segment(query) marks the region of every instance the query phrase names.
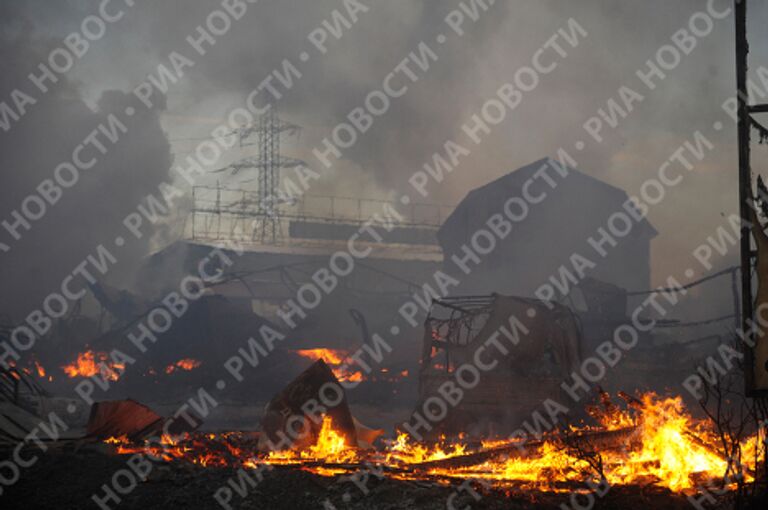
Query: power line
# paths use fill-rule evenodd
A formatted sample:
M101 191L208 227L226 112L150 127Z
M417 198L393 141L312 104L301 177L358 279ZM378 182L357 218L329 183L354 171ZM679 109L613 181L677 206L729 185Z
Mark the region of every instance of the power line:
M281 198L280 187L280 170L305 166L305 161L281 155L280 150L281 140L284 135L294 135L302 131L300 126L280 119L273 104L255 123L241 126L222 136L237 136L240 149L250 146L257 146L257 155L242 158L210 172L215 173L229 172L230 176L242 174L250 170L256 170L256 178L240 182L258 181L258 192L255 200L248 199L244 196L236 205L244 211L253 212L253 238L258 239L263 243L276 244L281 235L281 205L292 201ZM198 204L193 190L193 239L195 235L195 214L209 212L202 209ZM221 190L218 184L214 214L221 215ZM171 140L174 141L209 140L213 138L188 138ZM256 141L251 143L247 141L254 137Z

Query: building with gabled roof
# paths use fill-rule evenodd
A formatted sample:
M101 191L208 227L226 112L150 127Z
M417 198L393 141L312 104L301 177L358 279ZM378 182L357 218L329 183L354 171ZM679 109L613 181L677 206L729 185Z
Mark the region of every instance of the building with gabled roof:
M445 270L462 282L453 294L475 295L495 292L508 295L532 296L537 288L554 277L561 280L576 272L573 262L574 253L589 262L586 276L630 290L648 289L650 285L650 245L657 232L646 219L635 220L630 213L629 197L625 191L572 168L565 168L548 159L542 159L520 168L469 192L439 229L437 236L443 252ZM513 219L511 231L502 239L495 234L495 247L488 249L491 243L487 234L479 231L492 232L487 223L497 214ZM464 246L468 247L482 259L478 266L469 263L472 273L466 276L451 257L465 257ZM596 246L601 237L601 228L610 233L609 220L614 231L624 234ZM633 215L638 216L636 209L631 209Z

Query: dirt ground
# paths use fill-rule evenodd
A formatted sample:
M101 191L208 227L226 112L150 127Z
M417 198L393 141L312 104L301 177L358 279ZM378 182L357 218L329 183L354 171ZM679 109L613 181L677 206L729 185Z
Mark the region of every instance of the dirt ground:
M461 480L447 486L432 482L399 481L390 478L380 479L371 475L366 485L367 495L350 481L334 477L319 476L299 469L284 467L266 472L262 481L254 487L247 487L247 494L242 497L233 491L229 504L231 509L298 510L385 510L418 509L431 510L455 508L465 510L561 509L561 503L575 509L568 495L527 491L486 490L474 485L481 493L478 500L467 491L459 491ZM108 455L100 452L81 450L80 452L51 454L40 458L35 465L25 470L17 483L6 488L0 499L2 509L55 510L80 510L101 508L91 499L93 494L104 495L103 484L110 484L115 473L126 468L127 456ZM155 463L147 480L118 495L120 502L108 501L108 507L118 509L209 510L225 508L213 496L222 487L229 487L228 480L237 478L237 469ZM690 509L690 504L684 497L653 487L614 487L602 498L596 498L593 509ZM117 477L122 487L130 488L130 476ZM576 502L583 508L588 504L587 496L582 496ZM458 492L450 507L448 503L451 495Z

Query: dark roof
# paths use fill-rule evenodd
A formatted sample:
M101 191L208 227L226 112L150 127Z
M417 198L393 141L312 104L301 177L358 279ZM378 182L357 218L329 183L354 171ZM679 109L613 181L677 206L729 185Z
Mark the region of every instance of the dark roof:
M521 188L525 182L531 178L551 158L543 158L508 173L488 183L470 191L446 219L438 232L438 239L442 239L444 229L461 218L465 213L467 208L473 208L482 203L487 208L489 197L502 188L507 196ZM569 173L567 178L573 180L575 177L607 195L615 195L619 200L623 201L629 198L625 191L570 167L566 167ZM641 223L649 238L655 237L658 233L654 227L645 218Z

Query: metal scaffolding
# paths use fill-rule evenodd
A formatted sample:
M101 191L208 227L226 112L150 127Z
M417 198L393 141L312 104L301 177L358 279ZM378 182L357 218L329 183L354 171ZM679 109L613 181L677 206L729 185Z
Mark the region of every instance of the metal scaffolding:
M436 232L452 210L452 206L423 203L411 203L407 206L389 201L356 197L304 195L282 200L280 214L272 214L263 206L264 195L261 190L253 191L220 187L196 186L192 190L193 204L191 215L191 230L188 234L191 240L257 242L263 244L292 244L306 238L319 243L323 241L323 234L327 232L329 241L340 241L346 239L345 235L363 228L370 223L388 225L394 237L382 241L397 244L397 239L404 240L403 244L416 244L436 245ZM273 237L274 231L287 234ZM252 229L253 225L267 228ZM307 238L308 233L316 234Z

